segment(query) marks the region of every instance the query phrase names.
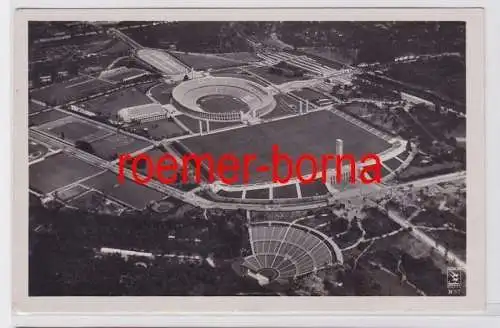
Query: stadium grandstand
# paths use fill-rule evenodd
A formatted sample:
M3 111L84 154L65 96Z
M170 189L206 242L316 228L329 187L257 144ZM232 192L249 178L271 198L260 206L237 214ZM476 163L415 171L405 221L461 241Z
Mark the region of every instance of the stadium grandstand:
M181 111L187 115L195 118L212 121L242 121L245 115L248 114L253 117L258 117L264 115L274 109L276 102L274 98L270 92L253 82L244 79L229 77L206 77L202 78L186 81L178 85L172 92L172 100L174 105ZM240 100L248 106L247 113L242 111L220 112L207 112L200 107L198 103L199 99L212 95L223 95L236 98Z
M155 103L153 104L148 104L129 107L121 109L118 113L119 118L123 121L128 123L133 122L141 122L139 123L154 121L162 119L167 118L168 112L160 105Z
M274 221L266 221L252 224L249 229L250 242L253 254L245 258L242 266L248 270L247 274L252 277L265 277L268 282L276 281L281 283L285 283L292 279L329 267L338 262L343 263L342 253L338 246L325 235L320 232L305 226L288 222Z

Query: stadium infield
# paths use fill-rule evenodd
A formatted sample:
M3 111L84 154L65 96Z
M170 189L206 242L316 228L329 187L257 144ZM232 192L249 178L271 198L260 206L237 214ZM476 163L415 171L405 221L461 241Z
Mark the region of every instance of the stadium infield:
M227 95L208 95L198 99L197 104L204 110L208 112L212 112L216 113L221 112L239 112L241 111L246 112L249 110L249 106L242 100L238 98Z
M273 144L278 145L281 153L286 153L296 162L297 158L306 153L310 154L317 158L324 154L333 154L335 150L335 140L339 138L344 139L344 153L353 154L357 160L367 153L378 153L390 147L390 144L367 131L349 122L329 111L317 111L304 115L222 132L208 135L196 136L182 140L183 144L196 154L209 153L217 160L222 154L231 153L242 159L245 154L253 154L257 155L257 160L250 165L250 183L261 183L271 181L271 170L258 173L257 168L271 165L272 149ZM304 162L303 173L311 172L311 168L308 162ZM277 168L281 175L285 175L286 164L282 164Z

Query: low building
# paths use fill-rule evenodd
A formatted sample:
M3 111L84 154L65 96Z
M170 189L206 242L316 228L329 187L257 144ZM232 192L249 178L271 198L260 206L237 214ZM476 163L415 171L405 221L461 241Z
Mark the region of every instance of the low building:
M149 104L130 107L125 108L120 110L118 113L119 118L123 121L128 123L136 121L139 122L144 122L160 120L168 117L168 112L164 109L162 105L154 103L155 104Z

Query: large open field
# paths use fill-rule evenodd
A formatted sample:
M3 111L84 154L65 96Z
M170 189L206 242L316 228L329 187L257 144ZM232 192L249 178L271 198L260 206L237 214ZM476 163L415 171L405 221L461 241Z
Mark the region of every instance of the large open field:
M64 117L65 117L69 116L65 113L57 110L48 110L50 111L45 111L32 115L29 116L29 125L39 125L58 120Z
M274 96L277 104L273 110L269 113L263 116L264 119L268 119L290 115L299 113L299 101L287 95L279 94Z
M62 153L50 157L29 167L29 182L30 188L36 191L44 193L48 193L57 189L94 174L95 174L102 170L78 159Z
M113 133L106 129L98 125L93 125L83 120L73 116L66 116L66 117L44 124L38 128L57 137L74 143L79 140L91 142L104 137Z
M155 99L162 104L166 104L170 103L172 91L175 86L176 85L164 83L160 83L150 89L151 95Z
M47 108L46 106L43 106L39 104L32 101L29 101L28 113L31 114L39 112Z
M167 196L155 190L136 183L131 180L126 179L122 185L118 181L118 176L112 172L106 171L106 172L87 180L82 183L84 186L98 190L106 195L114 198L137 209L142 209L146 207L150 201L157 201Z
M193 68L197 70L203 70L211 68L221 68L238 66L245 65L247 62L239 60L227 57L227 58L212 54L191 53L177 52L171 52L171 56L172 55L188 66Z
M115 87L113 83L108 82L90 77L85 76L81 76L64 82L53 84L44 88L34 90L29 94L32 98L46 103L49 105L61 105L74 100L82 99L91 95L99 93Z
M132 87L112 93L112 94L96 98L81 104L79 106L94 113L116 119L118 111L124 108L152 103L152 101L143 93Z
M43 156L50 151L49 150L45 145L39 143L32 140L29 140L28 148L29 154L29 161L32 161L39 158Z
M258 159L250 165L250 182L257 182L270 181L271 171L263 172L257 172L256 168L271 165L272 148L274 144L278 145L281 153L286 153L295 161L301 154L308 153L318 158L323 154L335 152L335 140L341 137L344 141L344 153L352 153L357 160L367 153L378 153L389 147L388 143L364 130L348 122L329 111L319 111L296 117L208 135L189 138L182 141L193 153L211 153L215 160L225 153L232 153L241 158L246 154L256 154ZM279 166L279 172L284 176L286 168L286 164ZM303 168L304 172L310 171L310 167L304 163Z
M220 77L230 77L241 78L249 80L263 86L269 86L270 84L265 82L257 77L249 73L246 69L238 68L231 68L229 69L222 69L215 71L211 72L212 77L213 76Z
M151 144L145 141L133 138L129 136L122 134L115 134L110 136L91 143L93 149L96 155L106 160L113 160L121 154L132 153L136 151L147 147L151 145Z
M281 84L292 81L306 80L308 78L304 77L299 77L287 76L273 73L269 72L269 67L256 67L252 68L247 69L252 73L257 74L257 75L274 84Z
M303 89L292 91L291 93L305 100L309 100L312 103L318 105L318 100L323 99L330 99L321 93L314 90L310 88L303 88Z
M168 119L162 119L160 120L154 121L141 123L138 127L140 129L147 129L148 136L154 140L160 140L165 138L169 138L183 135L188 133L173 121Z

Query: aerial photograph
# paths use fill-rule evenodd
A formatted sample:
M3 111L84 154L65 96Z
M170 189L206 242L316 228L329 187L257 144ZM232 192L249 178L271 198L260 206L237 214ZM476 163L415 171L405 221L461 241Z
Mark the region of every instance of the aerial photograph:
M466 295L466 22L455 21L30 21L28 27L28 96L27 105L29 144L29 296L441 296L460 297Z

